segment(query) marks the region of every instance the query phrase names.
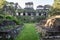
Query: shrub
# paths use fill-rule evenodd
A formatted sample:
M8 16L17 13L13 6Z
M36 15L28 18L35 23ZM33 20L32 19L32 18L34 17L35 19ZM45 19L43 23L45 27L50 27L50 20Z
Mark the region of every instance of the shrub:
M16 18L18 17L10 16L6 16L7 21L8 20L11 20L15 22L17 25L22 24L22 22L21 21Z

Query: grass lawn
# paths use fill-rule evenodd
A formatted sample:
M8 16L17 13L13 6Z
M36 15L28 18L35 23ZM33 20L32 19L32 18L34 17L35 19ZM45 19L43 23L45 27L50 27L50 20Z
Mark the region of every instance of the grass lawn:
M25 23L24 26L23 30L21 32L16 39L17 40L39 40L39 36L37 32L36 33L35 24L31 23Z

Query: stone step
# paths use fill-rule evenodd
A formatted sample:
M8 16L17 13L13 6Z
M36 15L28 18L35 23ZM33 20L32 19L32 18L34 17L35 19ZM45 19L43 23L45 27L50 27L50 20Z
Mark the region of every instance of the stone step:
M42 38L49 39L60 39L60 36L46 36Z

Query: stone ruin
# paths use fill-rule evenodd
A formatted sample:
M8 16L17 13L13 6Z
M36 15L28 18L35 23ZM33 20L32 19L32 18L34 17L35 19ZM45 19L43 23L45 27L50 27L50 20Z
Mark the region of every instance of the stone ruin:
M55 16L52 18L48 19L45 25L46 28L57 28L58 30L57 26L58 28L60 25L60 16Z

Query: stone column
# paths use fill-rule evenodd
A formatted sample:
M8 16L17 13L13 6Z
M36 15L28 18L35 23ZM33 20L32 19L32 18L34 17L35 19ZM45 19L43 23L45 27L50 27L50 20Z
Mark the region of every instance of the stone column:
M28 13L25 13L26 16L28 16Z
M31 13L31 16L33 16L33 13Z
M31 17L32 21L34 18L32 15Z
M19 14L20 13L16 13L17 17Z
M23 16L23 13L20 13L21 16Z
M39 13L36 13L36 16L39 16Z
M45 14L41 13L41 17L42 16Z

